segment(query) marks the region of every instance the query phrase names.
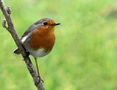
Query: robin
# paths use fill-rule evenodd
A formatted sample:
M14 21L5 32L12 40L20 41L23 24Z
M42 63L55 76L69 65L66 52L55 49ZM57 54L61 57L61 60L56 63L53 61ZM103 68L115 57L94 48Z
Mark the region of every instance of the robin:
M60 23L54 23L56 22L52 19L48 18L43 18L45 19L42 19L36 22L28 28L26 32L22 35L21 40L22 43L26 50L26 52L27 52L35 58L36 66L38 74L39 75L38 63L37 62L37 57L42 57L46 55L51 51L53 47L55 42L55 38L54 31L55 26L60 25ZM17 49L13 52L16 54L20 54L21 53L19 49Z

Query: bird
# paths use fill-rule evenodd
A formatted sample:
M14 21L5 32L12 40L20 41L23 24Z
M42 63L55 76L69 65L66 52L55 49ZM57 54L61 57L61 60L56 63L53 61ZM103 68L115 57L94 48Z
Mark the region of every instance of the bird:
M55 26L61 25L59 24L61 23L57 23L52 19L48 18L45 18L41 19L34 23L25 31L20 40L21 40L22 45L25 47L27 54L28 52L30 56L31 55L34 57L36 65L36 67L38 75L39 75L39 70L37 60L38 57L42 57L48 55L52 49L55 43L55 35L54 30L55 32ZM19 54L21 53L20 49L17 48L14 52L15 54Z

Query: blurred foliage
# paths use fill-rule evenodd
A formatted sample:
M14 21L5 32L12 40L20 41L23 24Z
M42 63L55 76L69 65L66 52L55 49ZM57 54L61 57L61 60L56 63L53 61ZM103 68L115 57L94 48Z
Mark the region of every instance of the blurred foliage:
M12 17L17 33L21 36L26 29L34 22L42 18L48 17L54 19L58 22L61 22L61 26L57 27L55 32L56 34L56 43L53 50L49 55L38 59L41 75L45 82L43 83L47 90L117 90L117 51L117 18L109 18L114 16L112 15L117 16L115 13L110 13L117 10L117 0L58 0L4 0L7 6L10 6L12 10ZM0 90L36 90L31 77L27 70L25 65L21 57L13 54L13 51L16 47L9 33L4 29L0 23L0 40L1 44L0 53ZM3 18L2 14L0 12L0 22L2 22Z

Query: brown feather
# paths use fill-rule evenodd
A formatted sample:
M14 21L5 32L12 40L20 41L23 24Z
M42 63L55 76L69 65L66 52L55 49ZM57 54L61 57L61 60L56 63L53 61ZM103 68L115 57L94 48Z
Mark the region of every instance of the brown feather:
M54 32L54 28L52 27L50 27L46 26L47 27L43 26L45 27L42 27L36 30L32 33L32 38L30 43L30 47L35 50L39 49L40 48L44 48L46 52L47 51L50 51L53 47L55 40Z

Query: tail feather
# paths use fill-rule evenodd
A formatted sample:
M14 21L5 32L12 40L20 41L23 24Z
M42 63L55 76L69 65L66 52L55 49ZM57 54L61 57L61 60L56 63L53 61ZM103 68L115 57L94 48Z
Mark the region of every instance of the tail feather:
M13 52L16 54L20 54L21 53L19 49L17 49Z

